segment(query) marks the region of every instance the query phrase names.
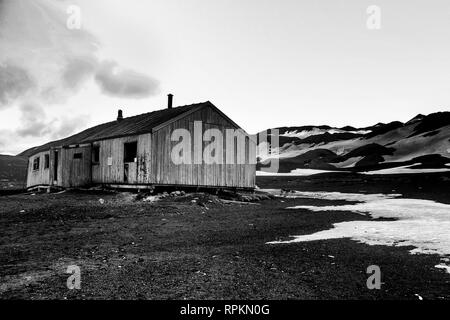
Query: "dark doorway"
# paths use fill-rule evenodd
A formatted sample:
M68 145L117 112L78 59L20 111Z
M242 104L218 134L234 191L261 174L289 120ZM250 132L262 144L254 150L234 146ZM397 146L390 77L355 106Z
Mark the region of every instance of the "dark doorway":
M124 144L124 161L125 163L130 162L134 162L136 161L137 153L137 142L130 142Z
M59 159L59 155L58 151L54 151L54 165L53 170L54 168L53 176L53 180L56 182L58 179L58 167Z
M137 158L137 142L135 141L133 142L124 143L124 183L129 183L129 178L130 164L136 162Z

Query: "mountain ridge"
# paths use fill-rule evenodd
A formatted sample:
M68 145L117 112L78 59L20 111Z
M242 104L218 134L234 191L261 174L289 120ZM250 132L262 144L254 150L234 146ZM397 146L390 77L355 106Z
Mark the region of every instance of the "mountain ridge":
M258 168L264 167L270 160L279 159L280 172L289 172L296 169L320 169L357 172L369 170L376 170L383 167L393 167L411 164L412 160L419 161L421 167L435 168L440 167L447 168L450 163L450 112L444 111L427 115L419 114L406 122L394 121L387 123L380 123L364 128L356 128L349 126L338 128L324 125L318 126L300 126L272 128L268 132L279 129L279 147L269 142L269 147L258 148ZM313 160L309 159L313 150L321 150L321 155L326 150L333 153L334 157L329 154L324 158L319 157ZM272 149L272 155L265 152ZM274 141L273 134L270 141Z
M361 128L356 128L352 126L336 127L325 125L317 125L284 127L272 128L268 130L269 141L273 140L273 129L279 129L279 145L259 146L257 154L258 159L257 170L262 168L275 157L279 162L279 173L290 172L297 169L313 169L339 171L361 172L405 166L413 168L450 168L450 112L444 111L427 115L419 114L406 122L394 121L387 123L378 123L372 126ZM27 154L35 148L30 148L16 156L0 155L0 189L13 188L23 188L26 178ZM273 154L268 154L264 150L272 150Z

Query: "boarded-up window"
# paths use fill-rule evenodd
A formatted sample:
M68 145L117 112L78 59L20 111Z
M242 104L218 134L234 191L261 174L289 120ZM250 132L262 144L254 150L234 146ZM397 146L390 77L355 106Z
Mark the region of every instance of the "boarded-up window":
M135 162L135 160L137 156L137 142L132 142L128 143L125 143L124 146L124 162Z
M93 163L98 164L100 161L100 146L94 146L93 149L92 156L93 154L93 160L92 158Z
M44 169L48 169L50 164L49 154L45 154L44 157Z
M82 155L84 154L80 153L74 153L73 159L82 159Z
M34 157L33 164L33 170L39 170L40 161L40 157L36 157L35 159Z

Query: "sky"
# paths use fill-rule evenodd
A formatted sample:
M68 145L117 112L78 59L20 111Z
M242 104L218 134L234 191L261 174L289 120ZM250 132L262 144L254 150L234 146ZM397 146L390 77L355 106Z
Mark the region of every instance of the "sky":
M321 125L362 127L397 120L405 122L419 113L426 114L450 109L450 2L443 0L412 1L400 0L309 0L127 0L0 0L0 153L15 154L33 146L64 137L100 123L115 120L118 109L122 109L125 117L164 108L167 104L167 93L173 93L175 107L209 100L249 133L280 126Z

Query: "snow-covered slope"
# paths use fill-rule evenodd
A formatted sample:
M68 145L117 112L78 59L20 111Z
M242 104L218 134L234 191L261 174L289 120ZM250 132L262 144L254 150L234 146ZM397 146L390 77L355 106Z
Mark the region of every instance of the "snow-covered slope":
M279 143L277 147L272 133L272 144L259 150L258 155L261 166L268 163L271 159L278 159L280 164L280 172L289 172L298 168L340 170L368 171L420 163L423 167L434 168L445 167L450 161L450 112L440 112L425 116L420 114L404 124L397 121L386 124L377 124L371 127L358 129L352 127L334 128L327 126L312 126L276 128L279 132ZM266 152L271 148L271 153Z

